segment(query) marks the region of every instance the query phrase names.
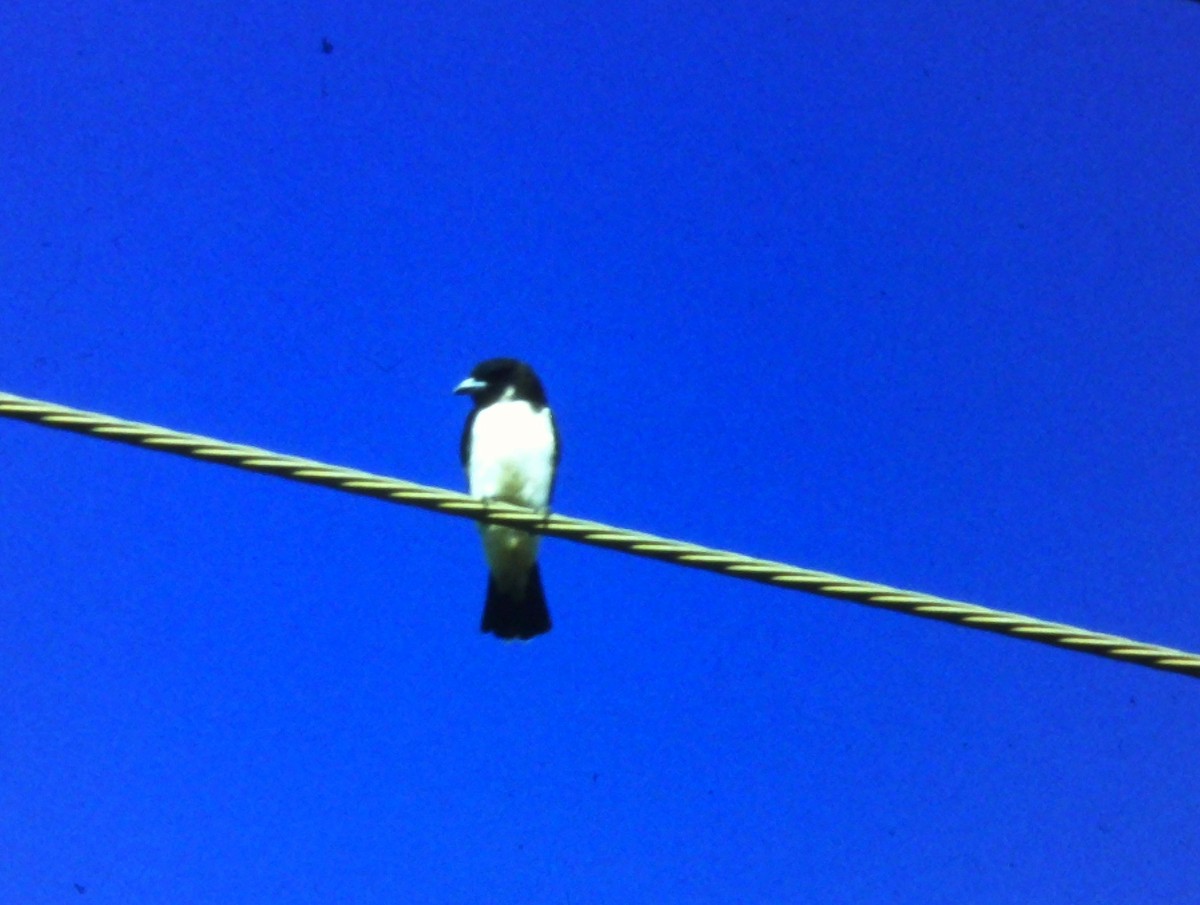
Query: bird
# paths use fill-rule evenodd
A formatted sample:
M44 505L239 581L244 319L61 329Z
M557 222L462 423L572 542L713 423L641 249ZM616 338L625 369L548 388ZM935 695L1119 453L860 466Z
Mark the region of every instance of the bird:
M561 453L559 434L542 383L530 365L514 358L493 358L480 362L454 390L455 395L468 395L474 403L461 435L460 456L472 496L483 501L501 501L548 512ZM480 631L505 640L528 640L551 630L551 623L537 559L540 536L518 529L479 522L489 573L489 577Z

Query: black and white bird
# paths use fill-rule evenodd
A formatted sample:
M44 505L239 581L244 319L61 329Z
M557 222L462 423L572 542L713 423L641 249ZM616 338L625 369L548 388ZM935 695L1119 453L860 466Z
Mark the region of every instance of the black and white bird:
M530 365L512 358L493 358L478 364L453 392L470 396L474 404L461 436L460 453L472 496L489 501L501 501L546 511L551 500L560 453L559 437L543 386ZM552 628L537 561L539 536L513 528L479 523L490 574L480 630L503 639L530 639Z

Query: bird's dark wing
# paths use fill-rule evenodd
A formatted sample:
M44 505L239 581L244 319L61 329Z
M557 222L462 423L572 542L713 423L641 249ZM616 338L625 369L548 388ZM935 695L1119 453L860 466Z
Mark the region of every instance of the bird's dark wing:
M471 439L471 434L478 409L474 407L468 416L460 440L460 461L462 466L466 469L470 455Z
M553 433L554 445L554 454L553 463L554 473L551 480L549 498L552 499L557 478L557 473L562 451L562 444L560 434L552 411L550 411L550 419Z

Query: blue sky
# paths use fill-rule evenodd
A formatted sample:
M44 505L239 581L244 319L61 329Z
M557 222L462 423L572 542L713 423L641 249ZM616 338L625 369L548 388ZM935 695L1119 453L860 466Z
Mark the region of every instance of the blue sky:
M466 406L449 391L480 358L519 355L543 375L565 444L555 506L562 512L1194 650L1200 649L1196 444L1200 435L1200 178L1195 77L1200 11L1196 3L931 5L428 3L48 3L6 4L0 238L1 390L460 489L457 441ZM556 629L528 645L504 645L477 632L486 572L470 523L18 424L0 423L0 899L7 902L602 902L1175 903L1200 897L1199 685L1193 680L548 540L541 567Z

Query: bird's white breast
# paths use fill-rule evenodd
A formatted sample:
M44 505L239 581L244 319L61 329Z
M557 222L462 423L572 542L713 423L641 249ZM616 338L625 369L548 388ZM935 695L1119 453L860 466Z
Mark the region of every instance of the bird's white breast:
M471 494L476 497L499 500L536 508L548 507L553 482L555 441L550 409L543 406L539 412L523 400L502 400L478 411L473 422L468 477Z

